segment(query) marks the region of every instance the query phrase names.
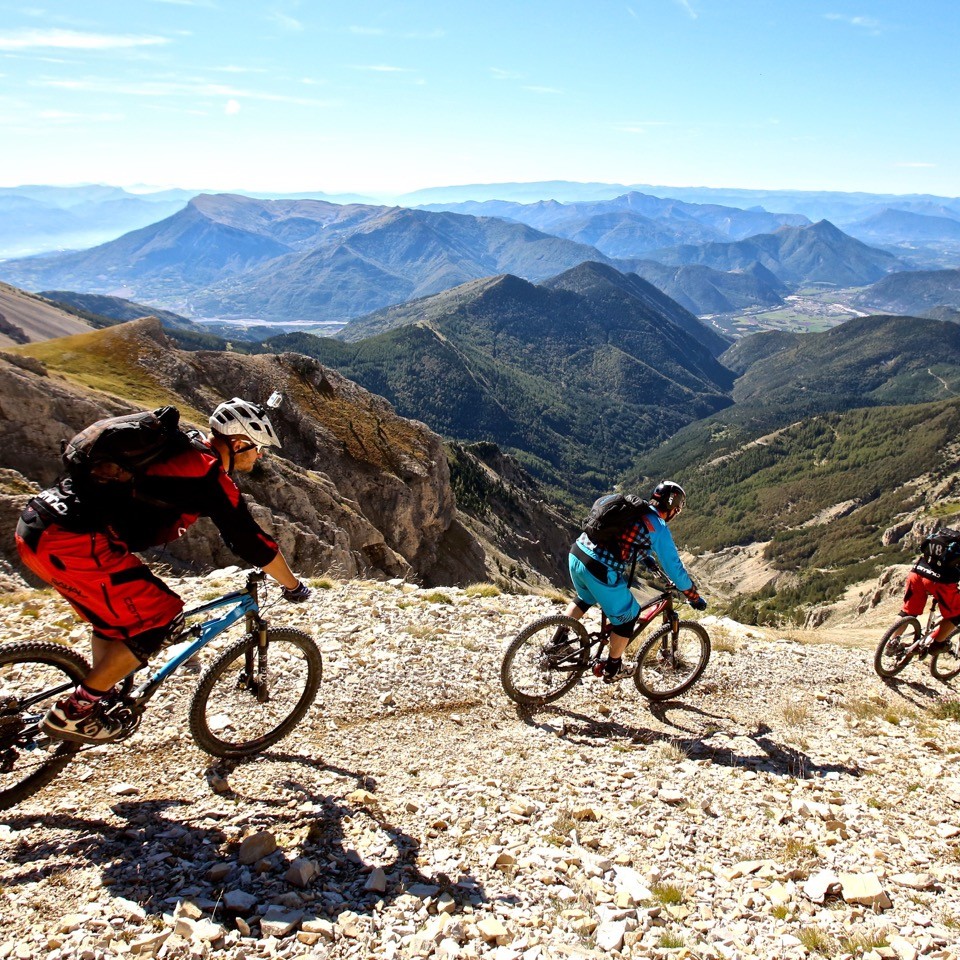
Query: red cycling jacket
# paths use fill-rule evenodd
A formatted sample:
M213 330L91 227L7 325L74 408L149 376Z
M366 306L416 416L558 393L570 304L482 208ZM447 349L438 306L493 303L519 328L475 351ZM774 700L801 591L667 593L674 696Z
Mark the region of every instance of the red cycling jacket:
M202 516L210 517L231 550L251 565L262 567L270 563L278 553L277 543L253 519L236 485L225 471L217 453L206 444L198 443L192 448L179 453L167 460L152 464L137 477L134 496L107 485L99 494L94 488L75 492L69 482L50 488L32 500L24 514L25 521L32 509L45 526L51 523L79 532L105 532L134 552L171 542L181 536Z

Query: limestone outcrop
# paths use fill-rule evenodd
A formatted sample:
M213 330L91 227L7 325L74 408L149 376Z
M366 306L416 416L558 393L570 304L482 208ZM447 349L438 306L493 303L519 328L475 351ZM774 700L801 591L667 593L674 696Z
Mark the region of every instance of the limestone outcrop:
M286 399L272 417L284 444L279 455L268 457L239 485L252 501L255 517L276 536L296 569L308 575L405 577L431 583L442 543L452 530L462 542L457 575L467 582L485 577L484 554L473 536L455 524L456 507L441 439L424 425L398 416L390 404L309 358L297 354L249 356L226 352L176 350L156 320L147 319L57 341L57 365L14 354L0 354L0 447L4 452L0 482L0 516L6 523L1 551L8 564L13 558L11 522L33 487L50 485L59 474L58 443L96 419L168 403L177 404L186 423L204 427L207 413L222 399L237 395L263 400L277 389ZM202 521L188 537L169 547L166 556L174 565L221 566L234 560L210 524Z

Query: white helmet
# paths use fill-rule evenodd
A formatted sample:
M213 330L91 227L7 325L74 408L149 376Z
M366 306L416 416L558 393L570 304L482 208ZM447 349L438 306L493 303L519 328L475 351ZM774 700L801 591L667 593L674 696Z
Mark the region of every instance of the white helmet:
M248 437L251 441L261 447L275 446L280 449L281 444L267 416L264 408L260 405L236 397L217 406L209 420L211 430L216 434L223 436L231 436L240 435Z

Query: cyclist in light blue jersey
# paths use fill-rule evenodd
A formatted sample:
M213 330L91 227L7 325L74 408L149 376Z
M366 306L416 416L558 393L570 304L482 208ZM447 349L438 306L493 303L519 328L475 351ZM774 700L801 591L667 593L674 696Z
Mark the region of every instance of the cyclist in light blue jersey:
M593 605L599 605L614 627L610 640L608 657L603 663L603 682L611 683L630 674L623 669L622 656L632 637L639 611L639 604L629 589L627 569L637 558L655 558L662 570L697 610L705 610L707 603L699 594L680 558L667 524L682 511L686 498L684 490L674 481L662 481L656 487L649 502L649 509L643 512L639 520L629 525L612 541L601 545L593 543L585 532L571 547L569 562L570 575L577 596L566 612L569 617L580 620ZM555 642L562 643L566 641L565 628L559 628Z

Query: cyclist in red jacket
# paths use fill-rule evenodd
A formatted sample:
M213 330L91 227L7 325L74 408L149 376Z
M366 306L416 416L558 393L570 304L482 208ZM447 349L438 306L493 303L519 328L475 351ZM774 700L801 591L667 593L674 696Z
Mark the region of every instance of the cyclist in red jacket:
M254 521L230 473L249 473L266 447L281 445L263 407L237 398L220 404L210 418L210 437L151 465L137 481L137 497L118 497L104 503L78 492L68 479L32 498L17 524L16 541L21 560L31 571L53 586L92 627L92 669L72 694L54 705L43 720L44 730L53 737L84 743L111 740L119 731L119 725L102 717L95 707L114 685L156 653L177 627L184 604L181 598L148 568L133 552L177 540L200 516L210 516L227 545L246 562L262 568L282 586L285 599L297 603L310 597L310 590L294 575L274 540Z

